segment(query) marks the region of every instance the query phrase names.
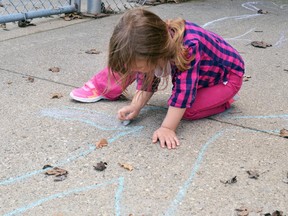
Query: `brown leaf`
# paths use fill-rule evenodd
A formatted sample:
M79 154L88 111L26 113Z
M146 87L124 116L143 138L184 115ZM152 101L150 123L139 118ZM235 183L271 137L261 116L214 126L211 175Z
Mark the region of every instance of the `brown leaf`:
M237 176L234 176L234 177L226 181L220 180L221 183L226 184L233 184L237 182Z
M248 80L252 77L249 75L244 75L243 78L244 83L246 81L250 81Z
M48 69L50 71L54 73L60 72L60 68L58 67L52 67Z
M86 51L85 52L85 53L90 54L100 54L101 52L95 49L91 49Z
M119 163L120 166L127 170L132 171L134 169L133 166L127 163Z
M28 81L32 83L34 82L34 77L29 76L27 79L27 81Z
M7 30L6 23L2 23L1 25L0 23L0 28L4 29L2 30Z
M271 47L272 45L273 44L269 44L263 41L255 41L251 42L251 45L255 47L262 48Z
M248 175L249 178L258 179L259 175L260 176L258 172L259 171L253 170L247 170L249 171L245 171L247 172L249 176Z
M70 21L76 19L82 19L83 17L77 13L76 12L74 13L68 13L63 16L60 17L62 18L66 21Z
M64 96L60 93L53 93L53 96L52 94L51 99L59 99Z
M247 207L241 206L241 207L234 210L237 212L237 216L248 216L250 211Z
M273 212L272 215L273 216L284 216L283 211L279 211L277 210Z
M280 130L280 136L286 138L288 138L288 130L284 128Z
M53 169L51 169L45 172L46 175L55 175L56 177L64 175L68 176L66 175L68 175L68 171L57 167L53 167Z
M33 20L28 21L30 20L19 20L18 23L18 27L23 28L31 26L36 26L36 24L30 22Z
M269 12L261 9L260 8L257 12L257 13L262 14L267 14Z
M102 138L101 140L96 143L96 148L98 148L96 149L101 148L108 145L108 141L106 139Z
M100 161L99 164L98 162L96 166L93 166L95 170L100 171L104 171L107 167L107 163L105 162Z

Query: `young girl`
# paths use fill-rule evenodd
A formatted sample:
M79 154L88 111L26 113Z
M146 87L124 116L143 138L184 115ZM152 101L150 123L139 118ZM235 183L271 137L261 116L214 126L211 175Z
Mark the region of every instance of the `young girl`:
M204 29L193 23L179 18L165 22L152 12L142 9L131 9L124 14L116 26L110 39L108 67L99 72L81 88L74 89L70 94L73 99L82 102L95 102L101 99L116 100L132 82L137 81L137 89L130 105L125 106L118 111L118 118L123 121L135 118L146 104L157 89L161 77L172 76L172 92L168 102L169 107L166 115L160 127L153 133L152 142L157 143L158 139L162 148L175 149L180 144L175 131L181 119L195 120L223 112L228 109L233 101L233 97L240 89L244 72L244 63L238 52L219 36L214 33Z

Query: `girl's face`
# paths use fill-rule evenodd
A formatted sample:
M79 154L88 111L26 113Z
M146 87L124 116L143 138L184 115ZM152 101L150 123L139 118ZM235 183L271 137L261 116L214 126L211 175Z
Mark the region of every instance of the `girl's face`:
M158 65L150 65L146 59L137 59L133 65L132 66L132 71L135 72L140 72L146 74L153 74L157 77L161 77L169 75L171 73L170 62L168 62L168 63L162 60L159 60L157 64ZM168 68L167 69L167 64L170 67Z
M132 68L131 66L133 72L139 72L147 74L148 73L152 73L153 70L154 72L155 66L153 66L149 65L146 59L137 59L134 63L133 65L132 63Z

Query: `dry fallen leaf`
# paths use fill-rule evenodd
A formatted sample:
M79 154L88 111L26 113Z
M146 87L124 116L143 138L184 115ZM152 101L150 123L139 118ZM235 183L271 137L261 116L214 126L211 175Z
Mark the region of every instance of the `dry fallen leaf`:
M62 181L66 179L68 174L68 171L57 167L53 167L50 165L45 165L44 164L43 169L50 169L45 172L46 175L53 175L55 176L54 181Z
M249 178L258 179L259 175L258 171L254 170L249 170L245 172L249 173L248 174L248 176Z
M283 213L283 211L279 211L277 210L271 214L273 215L271 216L285 216Z
M247 207L241 206L241 207L234 210L237 212L237 216L248 216L250 211Z
M220 180L221 183L226 184L233 184L237 182L237 176L234 176L234 177L226 181Z
M27 81L28 81L32 83L34 82L34 77L29 76L27 79Z
M59 99L64 96L60 93L53 93L51 97L51 99Z
M100 171L104 171L107 167L107 163L105 162L100 161L99 164L98 162L96 166L93 166L95 170Z
M284 128L280 130L280 136L286 138L288 138L288 130Z
M120 166L127 170L132 171L134 169L132 165L125 163L119 163Z
M277 210L273 212L272 215L273 216L284 216L283 211L279 211Z
M18 27L23 28L31 26L36 26L36 24L30 22L33 20L19 20L18 23Z
M262 48L271 47L272 45L273 44L269 44L263 41L255 41L251 42L251 45L255 47Z
M62 18L66 21L70 21L76 19L82 19L83 18L79 13L78 15L75 11L75 13L68 13L63 16L60 17Z
M54 73L60 72L60 68L58 67L52 67L48 69L50 71Z
M0 23L0 28L4 29L2 30L7 30L7 28L6 23L2 23L1 25Z
M250 81L248 80L252 77L249 75L244 75L243 78L244 83L246 81Z
M96 143L96 148L98 148L96 149L101 148L108 145L108 141L106 139L102 138L101 140Z
M257 13L262 14L267 14L269 12L261 9L260 8L257 12Z
M95 49L91 49L86 51L85 52L85 53L90 54L100 54L101 52Z
M272 213L273 214L269 213L261 214L261 216L284 216L282 211L279 211L277 210Z
M53 167L53 169L51 169L45 172L46 175L55 175L56 177L64 175L67 175L68 173L68 171L57 167Z

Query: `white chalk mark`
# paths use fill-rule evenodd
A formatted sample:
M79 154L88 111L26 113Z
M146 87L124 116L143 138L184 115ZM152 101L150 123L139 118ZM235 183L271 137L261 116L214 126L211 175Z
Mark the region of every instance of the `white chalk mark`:
M284 4L280 6L281 9L285 9L285 7L288 7L288 4Z
M249 10L253 11L257 11L260 9L258 8L255 6L254 5L254 4L258 4L258 2L245 2L247 3L243 3L241 6Z
M274 46L276 47L280 47L280 45L284 42L288 40L286 37L285 39L285 33L283 32L281 32L280 39L276 42Z
M270 3L274 6L270 6L266 5L264 6L271 9L283 9L284 8L283 5L279 5L273 2ZM285 5L285 4L284 3L284 5Z
M254 28L252 29L251 29L243 34L235 37L233 38L225 38L225 40L243 40L252 41L249 39L243 39L242 37L250 33L256 29Z
M230 19L240 20L241 19L246 19L257 16L262 15L260 14L243 14L245 15L235 16L227 17L223 17L219 19L214 20L206 23L202 26L204 28L217 22L218 22Z
M286 9L284 8L288 6L288 4L279 5L274 2L268 2L272 4L270 5L265 4L265 2L264 2L245 2L247 3L242 3L244 4L240 5L246 9L256 12L261 9L259 9L259 8L254 5L261 5L267 8L274 9Z
M279 7L279 5L278 5L274 2L271 3L277 7Z

